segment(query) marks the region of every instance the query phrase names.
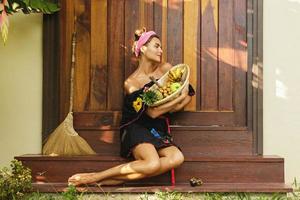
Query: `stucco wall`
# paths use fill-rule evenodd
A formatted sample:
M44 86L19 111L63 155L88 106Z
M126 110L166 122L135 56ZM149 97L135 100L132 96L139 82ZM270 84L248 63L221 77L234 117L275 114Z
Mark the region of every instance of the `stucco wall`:
M300 45L300 28L299 24L300 18L300 0L265 0L264 3L264 78L264 130L264 155L279 155L285 158L285 172L286 182L292 182L294 177L300 179L300 131L299 127L300 123L300 57L299 49Z
M2 40L0 42L0 89L1 93L0 104L0 167L8 165L15 155L20 155L26 153L40 153L41 145L42 99L42 15L36 14L26 15L22 14L18 14L9 17L10 23L9 34L7 43L4 47Z

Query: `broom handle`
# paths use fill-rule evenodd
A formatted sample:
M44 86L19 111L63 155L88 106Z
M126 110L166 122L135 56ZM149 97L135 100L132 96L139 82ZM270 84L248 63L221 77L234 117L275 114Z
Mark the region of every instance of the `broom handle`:
M71 66L70 83L70 91L69 108L69 112L72 112L73 108L73 103L74 87L74 80L75 58L76 42L76 14L74 17L74 31L72 35L72 49Z

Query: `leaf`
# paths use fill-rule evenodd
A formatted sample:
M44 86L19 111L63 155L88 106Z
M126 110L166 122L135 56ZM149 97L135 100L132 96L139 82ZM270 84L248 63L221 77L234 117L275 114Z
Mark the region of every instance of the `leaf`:
M26 0L27 5L33 8L35 11L40 12L47 14L52 14L50 13L56 12L60 9L57 4L44 0Z
M5 44L7 40L8 36L8 31L9 23L7 15L5 11L4 10L1 14L1 21L0 26L2 39L4 43Z
M51 13L59 11L60 9L57 4L49 2L47 5L48 8Z
M151 105L157 101L158 100L158 96L157 95L154 91L150 90L147 91L142 94L141 95L143 102L147 105Z

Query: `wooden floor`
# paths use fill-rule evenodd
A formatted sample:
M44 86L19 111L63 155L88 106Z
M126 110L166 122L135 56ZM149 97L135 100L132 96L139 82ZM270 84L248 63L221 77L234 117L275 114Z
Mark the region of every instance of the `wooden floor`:
M99 186L95 186L77 187L78 191L81 191L95 193L145 193L145 192L149 193L153 193L161 191L174 191L187 193L196 192L204 193L207 192L250 192L273 193L286 193L292 191L291 187L282 183L263 183L258 184L252 183L246 184L248 183L237 183L233 184L223 183L205 183L200 186L192 187L189 185L180 184L175 186L140 186L134 185L130 187L128 186L123 186L109 187L105 186L101 187ZM35 189L40 192L61 192L67 189L67 183L45 183L39 184L35 183L33 185Z

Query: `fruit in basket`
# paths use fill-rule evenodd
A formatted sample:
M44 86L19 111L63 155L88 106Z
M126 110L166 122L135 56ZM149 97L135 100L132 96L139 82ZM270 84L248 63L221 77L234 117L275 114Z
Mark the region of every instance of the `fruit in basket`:
M183 72L184 74L184 69L178 68L174 69L171 69L168 74L168 78L170 82L180 82L182 78Z
M157 101L158 101L164 98L163 94L160 91L156 90L148 90L146 91L141 95L143 100L144 101L146 105L151 105Z
M158 80L153 77L148 77L155 83L146 91L145 91L143 95L141 95L143 99L143 102L150 106L158 106L174 99L177 97L184 85L188 83L189 74L190 74L189 66L185 64L178 64L172 68L166 73Z
M170 89L172 93L176 91L177 91L177 88L178 90L181 86L182 85L178 82L175 82L170 85Z

